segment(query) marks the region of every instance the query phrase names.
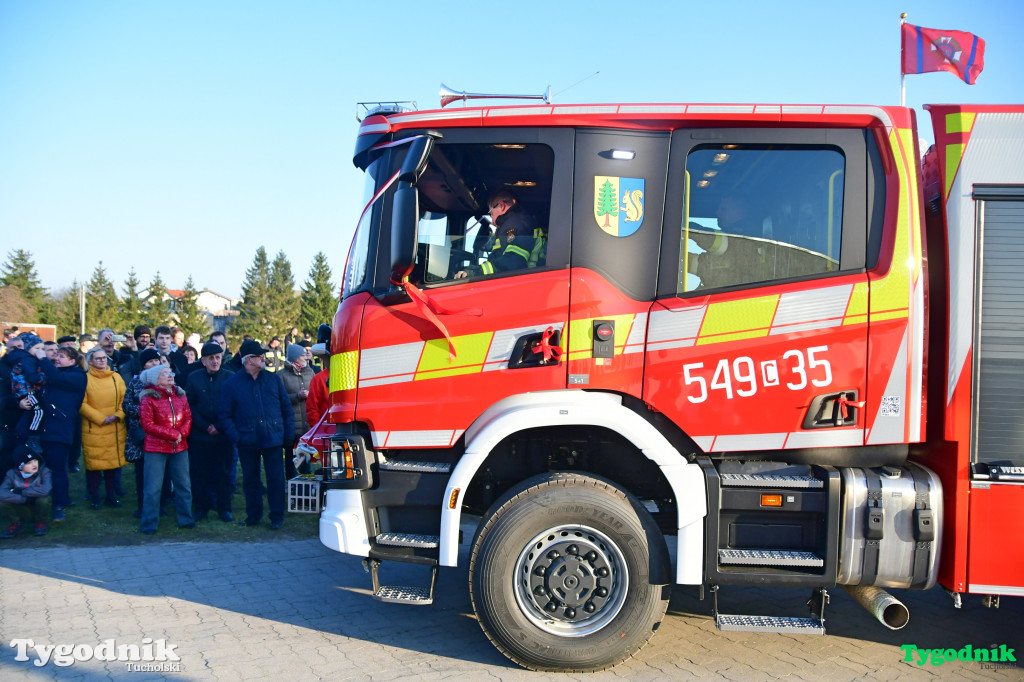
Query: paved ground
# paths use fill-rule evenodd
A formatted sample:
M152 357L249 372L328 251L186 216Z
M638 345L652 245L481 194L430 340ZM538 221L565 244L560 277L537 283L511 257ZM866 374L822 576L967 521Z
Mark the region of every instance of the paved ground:
M912 612L910 626L894 634L877 623L839 589L828 612L830 636L816 637L717 632L710 619L710 601L699 602L694 589L676 588L668 614L655 638L635 658L610 671L591 675L540 675L513 666L488 643L471 612L464 568L442 570L434 607L381 604L369 598L369 579L357 558L332 553L315 540L241 544L151 544L131 547L30 549L30 539L20 539L0 551L0 680L103 679L241 680L246 679L329 680L464 679L533 680L537 679L644 680L707 678L738 680L886 680L935 678L1024 680L1024 598L1004 600L1001 610L983 609L978 598L968 598L959 612L943 592L901 593ZM125 663L90 660L59 668L52 660L39 668L35 651L27 648L28 661L19 661L11 641L30 639L37 645L91 645L112 639L119 644L143 644L143 638L166 641L180 658L180 669L164 673L128 671ZM973 661L921 667L903 660L902 644L941 649L1002 644L1015 649L1022 662L1015 669L988 669ZM735 588L723 595L724 612L803 615L804 592Z

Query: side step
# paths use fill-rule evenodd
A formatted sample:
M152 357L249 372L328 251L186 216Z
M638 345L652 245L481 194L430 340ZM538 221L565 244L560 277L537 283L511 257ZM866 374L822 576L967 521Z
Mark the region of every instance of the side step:
M451 471L451 463L421 461L401 460L387 460L382 458L378 463L378 467L383 470L399 471L421 473L432 473L445 474Z
M822 558L810 552L800 551L767 550L753 549L720 549L718 553L719 563L723 565L741 565L764 566L793 567L821 567L825 564Z
M376 544L396 547L431 548L439 548L439 536L420 534L396 533L383 533L375 537Z
M378 576L378 571L381 561L373 559L368 559L363 562L364 567L370 572L373 585L373 598L380 601L392 603L398 603L414 605L429 605L433 603L433 596L437 578L438 569L437 565L431 566L431 579L429 587L405 586L393 586L381 585Z
M806 604L810 609L813 616L804 618L797 617L723 614L718 611L718 597L720 586L711 584L713 600L713 611L716 627L722 631L769 632L788 634L825 635L825 606L830 602L830 597L826 589L822 587L815 588Z
M725 631L770 632L790 634L825 635L824 625L815 617L805 618L717 614L716 619L716 625L718 629Z
M724 473L720 475L722 487L751 487L804 489L823 489L823 481L812 476L769 474L746 474Z

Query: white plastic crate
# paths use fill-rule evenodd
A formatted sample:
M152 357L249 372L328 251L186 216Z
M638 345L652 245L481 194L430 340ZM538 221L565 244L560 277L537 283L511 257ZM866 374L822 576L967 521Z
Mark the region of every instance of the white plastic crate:
M321 513L321 497L320 482L315 480L311 477L297 476L288 481L288 504L287 511L295 513Z

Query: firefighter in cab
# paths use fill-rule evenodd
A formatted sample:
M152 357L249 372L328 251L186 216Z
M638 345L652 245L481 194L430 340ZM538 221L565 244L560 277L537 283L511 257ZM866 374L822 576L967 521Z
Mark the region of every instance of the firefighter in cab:
M533 218L519 206L517 198L511 191L503 189L492 195L488 202L488 211L494 228L493 239L486 261L479 265L470 265L455 273L454 279L459 279L479 275L488 275L527 268L533 259L533 254L538 242Z

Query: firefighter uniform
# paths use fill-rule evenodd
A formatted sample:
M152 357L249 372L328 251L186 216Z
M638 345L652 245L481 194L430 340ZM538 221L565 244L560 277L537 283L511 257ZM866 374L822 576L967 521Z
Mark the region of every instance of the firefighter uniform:
M541 251L543 247L542 233L535 226L532 217L516 205L495 220L496 229L490 251L486 261L478 266L472 265L464 268L468 275L488 275L532 267L542 258Z

